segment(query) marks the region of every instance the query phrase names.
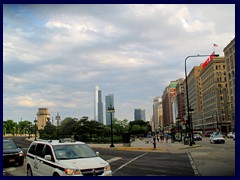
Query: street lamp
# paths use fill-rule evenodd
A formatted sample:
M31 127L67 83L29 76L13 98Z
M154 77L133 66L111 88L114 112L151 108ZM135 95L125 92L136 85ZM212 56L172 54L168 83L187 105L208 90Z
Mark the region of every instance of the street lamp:
M190 111L189 104L188 89L187 74L186 62L188 58L195 57L199 57L212 56L216 57L220 56L218 54L206 55L201 55L197 54L199 55L195 55L187 56L185 59L185 73L186 87L187 103L187 114L189 126L191 124L190 121L190 116L189 109ZM192 146L191 135L190 137L190 141L189 146ZM189 127L191 132L192 135L192 127Z
M110 113L111 113L111 143L110 147L114 147L113 142L113 133L112 122L113 114L115 111L114 107L112 107L111 103L109 108L108 106L107 112Z
M35 141L37 141L37 137L36 139L37 133L37 125L36 124L37 122L36 117L34 121L35 125Z

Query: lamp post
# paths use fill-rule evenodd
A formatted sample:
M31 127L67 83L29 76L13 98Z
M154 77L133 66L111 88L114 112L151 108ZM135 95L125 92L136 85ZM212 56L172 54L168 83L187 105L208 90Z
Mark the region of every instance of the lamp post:
M112 107L111 103L109 108L108 106L107 112L110 113L111 113L111 143L110 147L114 147L113 140L113 131L112 122L113 114L115 111L114 107Z
M37 125L36 124L37 122L36 117L34 121L35 125L35 141L37 141L37 137L36 139L37 133Z
M216 57L220 56L218 54L206 55L201 55L197 54L199 55L195 55L187 56L185 59L185 73L186 87L187 103L187 114L189 126L191 133L189 146L192 146L192 142L191 138L192 134L192 127L190 127L190 123L191 125L190 120L189 105L188 89L187 74L186 62L188 58L195 57L201 57L212 56Z

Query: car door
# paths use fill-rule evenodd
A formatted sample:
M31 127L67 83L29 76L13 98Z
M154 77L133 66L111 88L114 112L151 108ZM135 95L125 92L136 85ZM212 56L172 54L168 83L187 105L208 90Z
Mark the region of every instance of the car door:
M45 144L39 143L38 143L35 150L35 154L33 166L33 174L37 175L38 176L43 176L45 174L42 168L43 166L43 151Z
M54 159L52 149L50 146L51 145L46 145L43 152L43 160L41 166L42 171L45 177L46 176L51 176L53 175L54 167ZM44 159L45 154L46 155L50 155L52 157L51 160L48 160Z

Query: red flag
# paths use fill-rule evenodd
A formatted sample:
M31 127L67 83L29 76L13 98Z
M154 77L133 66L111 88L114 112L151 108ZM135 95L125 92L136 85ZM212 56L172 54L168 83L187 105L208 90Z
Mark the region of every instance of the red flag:
M218 45L217 44L213 44L214 47L218 47Z

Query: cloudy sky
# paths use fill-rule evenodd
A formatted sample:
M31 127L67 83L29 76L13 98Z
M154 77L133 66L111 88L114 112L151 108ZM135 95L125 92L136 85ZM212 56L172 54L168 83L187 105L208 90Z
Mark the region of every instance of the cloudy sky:
M152 113L153 98L162 95L165 88L171 81L184 77L184 61L187 56L201 54L211 54L213 50L222 56L224 47L235 37L235 4L214 4L200 5L176 4L136 5L132 4L110 5L89 5L85 4L73 5L49 5L3 5L3 114L4 120L12 119L15 121L35 119L38 108L47 107L54 118L59 111L62 120L67 117L76 117L89 116L90 120L94 118L94 88L97 84L102 91L104 100L106 94L114 94L115 100L115 116L120 120L124 119L133 120L134 108L141 108L146 110L146 119L149 120ZM188 72L194 66L204 62L208 57L192 58L187 61ZM213 46L214 43L219 45L214 50Z

